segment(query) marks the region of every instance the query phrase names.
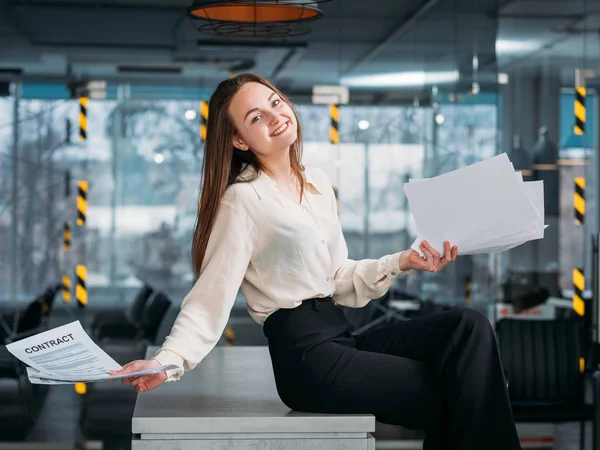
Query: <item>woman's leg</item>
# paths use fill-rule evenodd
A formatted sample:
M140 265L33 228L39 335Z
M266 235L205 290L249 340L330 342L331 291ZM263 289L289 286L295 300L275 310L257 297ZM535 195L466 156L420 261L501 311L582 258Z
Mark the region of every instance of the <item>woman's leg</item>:
M353 414L373 414L378 421L402 426L409 429L424 429L429 431L424 450L442 450L447 448L440 442L441 395L435 380L426 364L415 360L398 356L359 350L343 343L329 342L318 346L306 353L303 359L304 369L294 371L285 375L280 371L280 396L290 408L301 411L324 413Z
M269 340L269 346L277 390L282 401L292 410L316 413L373 414L380 420L397 424L414 429L430 429L438 436L441 398L431 372L424 363L407 358L384 354L357 350L355 338L350 334L350 327L341 309L329 301L310 300L295 309L279 310L265 322L265 334ZM441 450L442 446L434 445L430 449Z
M484 315L472 309L457 308L389 326L357 337L357 348L362 351L379 353L417 360L423 363L436 381L441 392L442 414L441 439L447 449L493 449L512 450L521 448L513 418L503 372L495 338L491 325Z

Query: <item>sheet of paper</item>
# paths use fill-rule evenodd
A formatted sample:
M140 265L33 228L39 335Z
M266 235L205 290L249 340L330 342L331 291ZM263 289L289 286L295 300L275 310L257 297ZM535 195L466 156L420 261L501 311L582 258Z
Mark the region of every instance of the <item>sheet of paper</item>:
M470 250L467 254L473 255L477 254L492 253L497 253L509 250L516 247L520 246L529 241L529 239L523 239L518 241L507 244L480 248L474 250Z
M509 247L502 250L497 250L489 251L490 254L499 251L504 251L522 244L530 240L542 239L544 236L544 231L546 227L544 223L545 218L543 181L522 182L526 194L537 214L537 218L532 225L531 229L521 232L490 240L483 242L481 240L475 239L468 243L462 254L476 254L472 251L489 248L500 248ZM487 252L478 251L475 253L489 253ZM517 242L517 245L512 245Z
M430 236L445 232L449 235L444 237L464 248L467 237L471 242L474 236L484 242L492 237L507 235L529 229L530 224L513 227L514 231L510 232L510 223L508 230L502 228L503 222L490 222L496 227L487 227L485 219L490 217L487 211L495 201L490 192L495 193L497 197L503 195L502 191L507 191L507 196L517 193L522 199L525 195L506 156L498 156L428 180L422 180L416 185L420 188L430 188L426 195L419 199L420 204L414 204L409 191L412 187L407 185L406 189L420 234L431 243L436 240ZM423 213L425 220L419 220L418 207L427 209ZM510 211L510 205L505 203L505 212ZM438 227L432 234L427 228ZM507 181L512 189L506 189ZM498 176L504 183L497 181ZM459 241L462 236L464 242ZM434 242L434 247L439 248Z
M90 339L78 320L7 345L7 350L28 366L28 375L34 379L70 382L93 382L149 374L176 368L176 366L169 366L118 376L110 376L109 371L123 368Z
M468 248L469 242L476 235L481 244L505 236L516 235L530 231L538 215L526 194L522 183L516 176L513 168L505 153L440 176L403 185L416 223L420 239L426 239L438 252L443 253L443 241L447 240L461 248ZM419 252L418 241L412 247Z
M72 382L67 382L51 380L41 379L33 377L30 377L29 380L31 384L53 385L62 385L75 384Z
M169 365L156 368L133 372L122 375L112 376L108 374L98 377L80 377L74 378L63 376L57 378L39 371L31 367L27 367L27 373L31 382L35 384L34 380L40 384L72 384L76 382L87 382L87 383L111 380L118 380L122 378L155 374L163 371L177 369L177 365Z
M484 247L469 251L469 252L465 254L473 254L494 253L506 251L524 244L527 242L534 240L543 239L544 235L543 231L542 232L540 237L538 233L536 236L526 238L519 241L509 243L501 245L497 245L490 247ZM544 231L549 225L544 225L543 229Z
M28 366L53 377L67 376L72 378L81 377L97 377L106 375L109 370L118 370L122 367L93 342L82 327L78 320L10 344L6 346L7 350Z
M522 239L512 243L490 246L482 247L474 249L470 249L463 251L459 250L460 255L470 255L502 252L514 248L527 242L532 239L526 238L522 238ZM414 242L413 246L419 245L420 241L418 237Z
M26 368L29 381L33 384L56 385L69 384L73 384L73 382L67 381L61 381L44 378L39 378L38 375L42 373L30 367Z

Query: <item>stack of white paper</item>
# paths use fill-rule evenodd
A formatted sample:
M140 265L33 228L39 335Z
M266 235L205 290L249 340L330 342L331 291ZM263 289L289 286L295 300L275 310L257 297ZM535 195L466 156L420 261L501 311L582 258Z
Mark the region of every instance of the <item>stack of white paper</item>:
M73 384L79 382L88 383L156 373L176 368L172 365L118 376L111 376L108 372L112 370L119 370L123 368L91 340L78 321L73 322L7 345L7 350L28 366L27 371L30 382L34 384Z
M528 241L543 238L545 229L544 220L544 193L542 181L524 182L520 173L516 172L507 155L505 153L460 169L429 179L410 180L403 188L411 207L418 233L417 238L411 248L423 255L419 245L424 239L443 256L444 240L458 246L459 254L496 253L516 247Z

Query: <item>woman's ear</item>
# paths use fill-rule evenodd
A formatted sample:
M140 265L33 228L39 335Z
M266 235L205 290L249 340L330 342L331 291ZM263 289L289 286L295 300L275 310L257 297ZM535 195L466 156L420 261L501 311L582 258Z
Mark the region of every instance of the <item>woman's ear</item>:
M243 151L247 151L249 148L237 135L233 137L232 143L234 147L238 149Z

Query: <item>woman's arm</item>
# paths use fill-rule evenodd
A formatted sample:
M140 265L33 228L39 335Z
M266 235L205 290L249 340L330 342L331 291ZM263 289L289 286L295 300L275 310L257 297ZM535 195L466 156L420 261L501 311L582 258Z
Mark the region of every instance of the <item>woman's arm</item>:
M358 308L365 306L370 300L383 296L389 289L393 279L411 271L401 269L401 252L386 255L378 259L366 259L355 261L348 258L348 250L339 219L335 194L332 186L327 176L323 171L319 170L320 187L323 195L327 196L334 225L332 240L332 248L334 252L332 259L337 266L333 268L335 287L333 298L336 304Z
M181 368L167 372L167 382L179 379L185 370L192 370L217 344L227 324L237 294L246 272L252 254L252 233L250 225L230 206L222 202L210 237L198 280L182 302L181 308L170 333L154 358L163 365L174 364Z
M338 214L335 193L325 173L322 172L326 192L329 197L332 217L335 224L333 240L336 253L334 260L339 262L338 267L334 267L335 291L333 297L336 304L357 308L365 306L370 300L382 297L390 288L393 280L399 276L409 273L413 269L434 272L438 272L450 262L456 259L459 249L455 246L451 247L449 242L444 242L444 255L441 255L426 242L422 242L420 247L425 257L421 257L418 252L411 249L384 256L378 259L366 259L355 261L348 258L348 251Z
M410 272L410 270L402 271L399 267L400 253L385 256L379 259L367 259L355 261L347 258L337 270L335 276L335 292L333 296L334 302L337 304L355 308L359 308L364 306L371 300L383 296L391 287L392 280L400 275Z

